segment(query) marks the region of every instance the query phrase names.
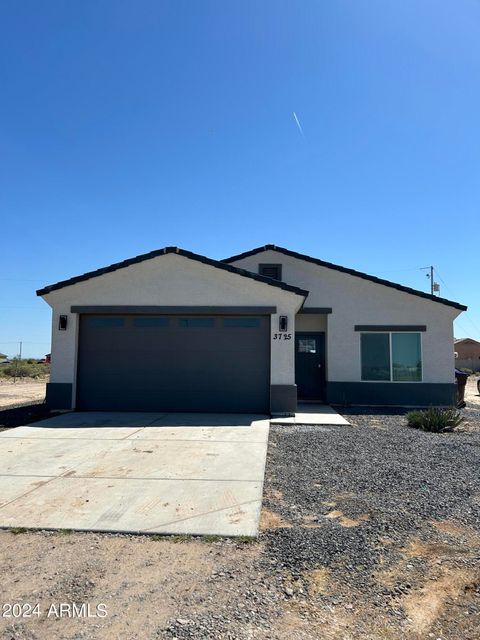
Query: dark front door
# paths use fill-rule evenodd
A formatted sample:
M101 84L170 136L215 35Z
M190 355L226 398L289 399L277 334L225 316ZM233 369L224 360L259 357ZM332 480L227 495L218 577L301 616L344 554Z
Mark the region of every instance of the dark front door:
M295 370L297 389L299 399L324 400L325 376L325 333L299 332L295 334L296 348Z

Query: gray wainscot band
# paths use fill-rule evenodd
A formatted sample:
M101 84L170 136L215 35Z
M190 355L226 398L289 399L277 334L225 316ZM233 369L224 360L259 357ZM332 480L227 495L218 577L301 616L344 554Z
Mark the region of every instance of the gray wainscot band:
M271 385L270 390L270 410L273 415L277 414L282 415L289 414L293 415L297 409L297 386L295 385Z
M332 404L339 405L394 406L416 407L441 406L454 406L456 402L456 385L452 383L408 383L354 382L346 382L328 381L327 386L327 401Z
M46 384L46 404L49 409L65 410L72 408L72 383L50 383L52 382Z

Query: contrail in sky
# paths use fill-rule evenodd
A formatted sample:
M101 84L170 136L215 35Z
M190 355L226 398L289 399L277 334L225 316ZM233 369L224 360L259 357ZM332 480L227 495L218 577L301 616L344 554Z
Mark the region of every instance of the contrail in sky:
M303 138L304 136L305 138L304 133L302 127L297 116L295 112L293 112L293 115L298 128Z

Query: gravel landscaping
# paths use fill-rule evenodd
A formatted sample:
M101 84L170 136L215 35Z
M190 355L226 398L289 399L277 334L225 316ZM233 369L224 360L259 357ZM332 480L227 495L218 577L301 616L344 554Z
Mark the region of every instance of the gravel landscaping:
M207 538L116 536L62 532L0 532L0 566L3 598L24 602L83 601L107 603L109 614L105 619L75 620L0 620L0 638L70 640L98 638L153 639L308 640L409 639L476 640L480 634L480 403L473 399L462 412L466 419L458 432L443 434L426 433L407 428L403 410L342 410L352 426L275 426L270 433L260 538L256 541Z
M458 433L438 435L420 432L407 428L403 410L350 409L341 413L351 422L352 427L276 427L271 430L264 505L272 523L277 518L279 528L265 532L266 551L283 573L289 574L295 586L293 597L307 608L330 608L355 614L355 627L358 637L423 637L427 630L436 638L478 638L480 630L480 473L480 406L469 404L462 413L466 420ZM321 577L323 585L322 594L311 600L312 573ZM449 618L448 609L451 603L457 617L461 608L461 620ZM321 630L326 638L332 632L330 619Z

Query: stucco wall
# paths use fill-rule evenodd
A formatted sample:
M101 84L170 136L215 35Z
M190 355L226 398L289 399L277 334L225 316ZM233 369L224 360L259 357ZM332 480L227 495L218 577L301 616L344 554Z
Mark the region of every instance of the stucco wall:
M332 313L328 317L327 345L328 381L357 382L361 380L360 345L360 333L354 331L354 325L398 324L427 325L427 331L422 334L423 368L423 381L434 383L453 383L454 377L453 321L460 312L453 308L340 272L290 257L276 251L268 251L233 262L235 266L258 272L258 263L282 263L282 280L310 291L305 307L332 307Z
M474 359L475 358L470 359L466 358L467 359L455 359L455 365L457 369L469 369L473 371L480 371L480 358Z
M211 306L277 306L278 313L271 316L272 337L271 344L271 385L294 385L294 341L273 340L273 334L278 331L278 315L288 315L289 331L295 331L295 316L303 301L303 296L274 287L174 254L167 254L152 259L57 290L43 296L47 303L53 307L51 383L75 383L78 330L78 316L70 312L71 305L141 305L184 306L188 305ZM63 314L68 315L68 327L66 331L58 331L58 317Z
M458 355L458 359L469 359L480 360L480 343L476 341L470 340L468 341L460 342L456 342L454 346L454 350Z

